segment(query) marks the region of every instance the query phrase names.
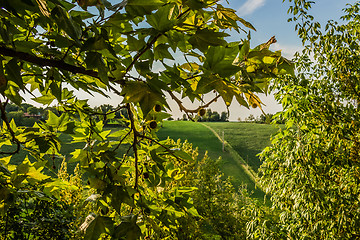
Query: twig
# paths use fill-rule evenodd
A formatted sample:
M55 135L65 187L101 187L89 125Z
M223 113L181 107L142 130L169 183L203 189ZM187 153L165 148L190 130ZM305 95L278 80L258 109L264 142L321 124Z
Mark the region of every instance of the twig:
M122 143L131 132L131 129L120 141L118 145L115 147L114 151L115 151L119 148Z
M193 109L188 109L185 107L183 105L180 99L177 98L171 91L167 91L175 102L177 103L181 111L184 111L186 113L196 113L202 108L206 108L212 104L213 102L217 101L217 100L220 96L221 95L217 95L216 97L206 104L198 107L199 108Z
M146 51L152 47L152 46L162 34L159 33L141 49L139 51L135 56L133 60L130 64L125 70L125 74L129 72L132 68L134 65L138 60Z
M138 131L136 130L135 123L131 109L131 107L129 103L127 103L126 106L128 113L129 119L131 123L131 131L133 132L134 136L132 147L134 152L135 162L135 180L134 189L137 189L138 187L139 170L138 167L138 156L137 145L138 141L137 139L139 135Z
M93 70L89 70L83 67L75 66L67 63L62 60L50 59L40 57L27 53L14 50L6 47L0 46L0 55L19 58L21 60L35 64L42 67L53 67L70 72L74 74L81 74L100 79L99 73ZM118 83L123 86L125 84L125 80L116 80L116 78L108 76L109 80ZM109 84L108 87L118 95L121 95L119 91Z
M135 56L133 60L130 64L125 70L125 74L129 72L132 68L134 65L138 60L147 50L151 48L153 44L157 41L158 38L164 34L165 33L158 33L153 39L149 40L149 42L141 49L138 52ZM190 8L185 11L177 16L177 19L179 19L188 12L190 11Z

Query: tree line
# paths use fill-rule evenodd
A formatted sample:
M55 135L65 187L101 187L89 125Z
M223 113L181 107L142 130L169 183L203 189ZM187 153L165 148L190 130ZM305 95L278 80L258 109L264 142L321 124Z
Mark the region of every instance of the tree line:
M210 109L204 109L204 113L202 115L200 114L195 115L195 117L190 119L188 116L188 115L185 114L184 113L182 118L178 118L178 120L186 121L191 120L198 122L227 122L229 117L227 112L224 111L219 114L217 111L213 111Z

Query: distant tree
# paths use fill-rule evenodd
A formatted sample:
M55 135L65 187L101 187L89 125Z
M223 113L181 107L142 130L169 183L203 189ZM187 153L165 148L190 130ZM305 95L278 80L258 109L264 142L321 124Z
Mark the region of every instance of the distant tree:
M23 125L24 113L23 111L12 111L14 112L10 112L6 115L8 115L8 119L11 121L12 120L14 120L17 125Z
M254 122L255 120L255 118L253 114L250 114L249 116L245 118L245 121L248 122Z
M128 114L127 109L123 108L120 110L120 114L122 118L123 116L126 120L127 119L129 118Z
M256 122L259 123L264 124L266 121L266 116L263 114L262 114L256 118Z
M39 110L35 107L33 106L31 106L27 108L26 112L29 114L34 115L39 114Z
M13 112L20 111L20 107L18 105L10 103L9 102L6 106L6 112Z
M107 113L107 112L115 110L113 109L115 108L111 105L109 104L103 104L98 107L94 109L98 110L103 113Z
M256 118L255 122L257 123L266 124L270 124L271 120L272 120L273 114L262 114Z
M216 111L212 111L211 109L207 109L204 115L205 116L201 116L197 115L195 117L195 121L204 122L217 122L222 121L224 122L228 120L228 115L226 112L222 112L221 115Z
M209 119L210 122L219 122L220 120L220 116L218 112L214 111L214 113L213 111Z
M225 122L228 121L228 117L229 117L227 112L223 111L224 112L221 112L220 120L221 122Z
M30 107L34 107L30 104L26 103L22 103L20 106L20 108L23 112L27 112L27 109Z

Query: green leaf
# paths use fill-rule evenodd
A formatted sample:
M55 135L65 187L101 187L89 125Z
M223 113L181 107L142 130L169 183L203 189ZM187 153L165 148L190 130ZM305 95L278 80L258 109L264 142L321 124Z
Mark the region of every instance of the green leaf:
M134 203L132 198L131 198L129 194L126 190L126 188L119 186L115 186L111 189L112 195L111 200L111 204L118 213L121 214L121 207L122 203L124 203L132 207L134 207Z
M1 172L6 175L9 176L11 175L11 171L9 171L7 167L1 162L0 163L0 172Z
M222 38L229 36L229 34L221 32L217 32L213 30L207 29L198 29L194 35L189 39L189 44L190 42L193 46L193 47L197 48L203 52L206 51L209 46L224 46L228 43Z
M295 76L295 71L294 73L295 68L294 63L289 62L291 61L286 60L285 59L282 63L277 66L278 74L282 75L289 74L292 76Z
M239 46L240 50L239 55L239 61L243 61L246 56L248 55L250 48L250 42L247 40L246 40L240 45Z
M41 154L42 153L46 153L51 147L51 145L48 140L47 141L45 137L38 137L34 139L39 148Z
M41 172L42 168L37 169L34 167L30 167L30 168L27 174L28 176L27 181L28 179L29 183L37 183L35 182L40 181L50 178L51 177L46 175L42 173Z
M92 218L91 222L85 229L85 234L84 239L87 240L98 240L101 234L104 233L111 235L113 231L114 223L110 217L98 216L96 216ZM91 219L89 216L87 217L88 220L88 217Z
M161 0L128 0L127 5L130 6L159 6L164 5L164 2Z
M82 19L83 20L94 17L95 15L87 11L80 11L72 10L71 9L70 14L72 18L76 18L78 17Z
M54 95L50 95L51 94L47 95L44 95L39 97L33 98L31 99L39 103L46 105L50 105L56 98Z
M196 92L202 93L206 93L215 90L220 94L224 101L227 106L231 104L233 98L236 93L235 92L236 88L228 81L213 75L209 75L211 76L205 76L201 78L197 86Z
M164 169L163 163L166 161L164 160L160 157L159 156L157 153L156 149L154 149L150 151L150 153L152 160L156 163L159 168L160 169L165 172L165 167Z
M142 234L140 228L136 223L137 216L135 215L132 215L128 216L122 217L123 222L119 223L121 224L117 226L114 231L114 235L115 239L120 239L122 238L128 240L135 240L140 238Z
M151 63L150 61L137 61L135 64L135 68L138 73L143 76L147 76L147 75L152 72L151 71L150 67Z
M192 162L193 160L193 159L189 154L184 151L180 149L178 150L172 150L173 154L179 158L189 162Z
M51 15L60 29L61 27L71 38L77 42L79 42L79 39L81 35L81 29L79 25L72 20L72 18L67 12L64 8L59 5L56 5L51 12Z
M228 77L233 75L239 71L240 67L233 65L233 63L238 53L238 48L236 47L229 48L220 46L216 47L210 47L208 51L205 55L206 58L204 64L204 68L209 70L220 75L222 77Z
M143 38L138 39L134 38L136 37L128 36L127 41L128 46L130 51L137 51L143 48L146 44L146 43Z
M161 92L152 90L149 86L148 84L141 82L127 82L121 93L124 97L123 102L126 103L139 103L145 117L150 112L154 106L158 103L162 104L167 105L164 96Z
M255 27L249 22L245 20L244 19L239 17L237 20L241 22L244 26L249 28L255 31L256 31Z
M90 187L95 188L93 189L103 190L107 187L107 183L104 181L98 178L94 177L88 179L90 183Z
M8 85L5 91L5 95L14 103L18 105L20 105L22 101L22 97L19 94L19 88L11 85L11 82L8 82Z
M205 7L206 7L206 3L204 1L198 0L185 0L184 3L184 5L188 6L190 9L197 10L201 9Z
M5 66L6 73L7 75L7 79L12 81L16 83L20 89L24 89L24 84L21 75L20 70L21 72L21 68L18 64L18 61L14 58L13 57Z
M172 59L170 60L175 60L172 55L168 50L169 46L164 44L158 44L154 49L154 56L155 60L163 60L165 58Z
M76 122L68 122L66 125L66 130L62 132L64 132L66 134L75 134L74 130L76 126L75 123Z
M59 122L59 117L54 114L53 112L49 110L48 113L48 119L46 121L47 124L54 127L58 126Z
M98 69L98 73L101 80L101 81L107 85L108 83L108 74L107 76L108 70L103 60L103 58L101 54L97 52L87 52L85 61L87 68L92 69Z
M18 51L31 53L33 49L34 49L44 43L40 42L26 41L25 41L16 40L15 42L14 40L15 47Z
M175 24L176 20L171 18L173 18L172 15L174 11L175 5L169 4L167 4L157 10L155 14L147 15L147 22L157 30L160 32L165 32L170 30Z
M108 45L103 37L94 37L90 38L84 43L82 47L82 51L90 50L94 50L94 51L98 50L107 49Z

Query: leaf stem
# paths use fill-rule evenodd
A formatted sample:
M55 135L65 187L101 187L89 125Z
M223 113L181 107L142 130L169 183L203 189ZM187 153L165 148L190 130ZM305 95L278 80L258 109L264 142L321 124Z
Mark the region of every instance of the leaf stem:
M131 123L131 129L134 135L134 137L132 147L134 152L135 164L135 178L134 189L138 189L138 180L139 176L138 161L138 149L137 151L138 138L139 134L137 130L136 131L135 123L132 110L131 111L131 107L129 103L127 103L126 106L128 113L129 119Z

